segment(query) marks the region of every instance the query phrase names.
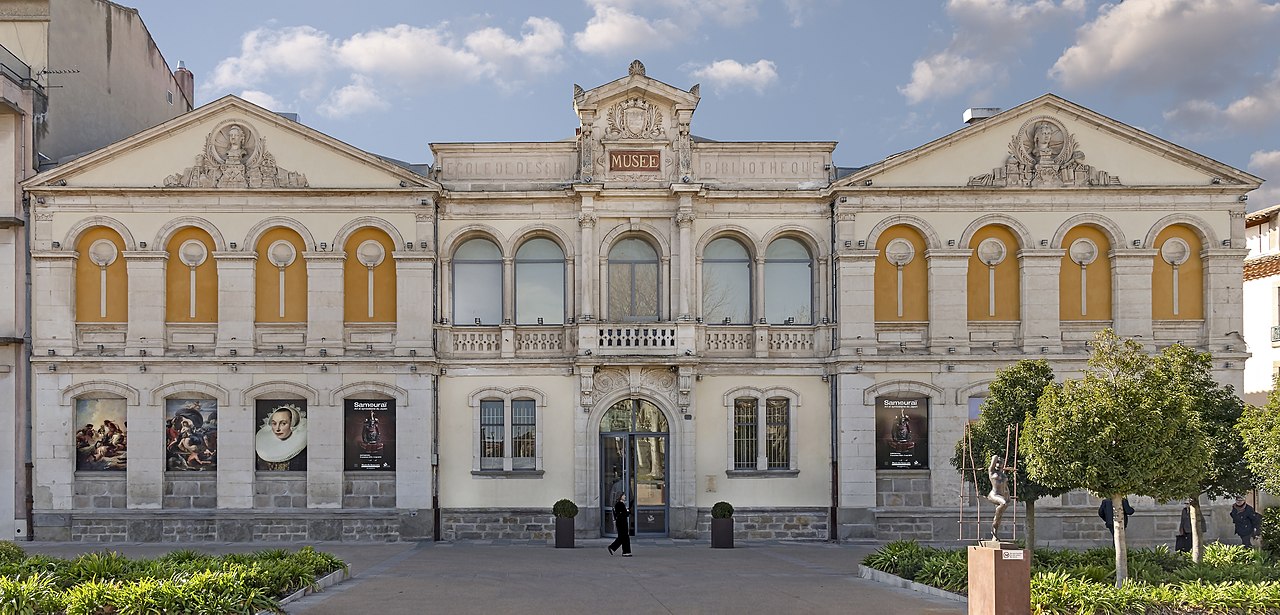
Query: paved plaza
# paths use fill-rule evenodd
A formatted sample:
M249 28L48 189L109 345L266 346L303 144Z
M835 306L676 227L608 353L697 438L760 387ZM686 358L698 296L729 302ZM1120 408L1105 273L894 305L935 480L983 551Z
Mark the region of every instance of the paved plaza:
M708 542L665 539L636 541L632 559L606 553L607 539L578 540L578 549L555 549L542 542L488 541L369 544L353 543L316 543L317 548L338 555L351 565L352 579L286 606L287 613L313 615L452 613L665 613L787 613L964 614L966 605L858 579L857 565L875 546L803 542L741 543L733 550L710 549ZM298 547L297 542L285 545L216 543L169 545L147 544L23 543L28 552L66 557L94 549L116 550L135 557L155 557L176 548L195 548L215 554L279 546Z

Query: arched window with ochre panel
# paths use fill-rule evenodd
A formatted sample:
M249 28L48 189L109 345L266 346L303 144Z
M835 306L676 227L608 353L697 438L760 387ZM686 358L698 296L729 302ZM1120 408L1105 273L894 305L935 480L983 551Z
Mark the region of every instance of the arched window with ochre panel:
M1200 254L1202 247L1198 233L1188 226L1179 224L1167 227L1158 234L1154 243L1157 253L1154 259L1152 275L1152 320L1201 320L1204 314L1203 299L1203 268Z
M166 321L170 323L215 323L218 319L218 276L216 263L213 257L214 243L208 232L198 227L186 227L175 232L169 240L166 250L168 257L166 268Z
M1107 236L1101 229L1087 225L1080 225L1069 230L1064 236L1062 243L1065 252L1062 259L1059 279L1060 321L1108 321L1112 319L1112 263L1109 254L1111 246Z
M627 237L616 242L610 250L608 258L608 300L609 318L615 322L651 322L659 320L660 308L660 265L657 251L646 241L637 237Z
M503 265L501 252L496 244L486 238L473 238L464 243L455 251L452 262L454 323L461 325L496 325L501 323L503 310Z
M557 243L544 237L536 237L525 241L515 252L515 316L517 325L552 324L562 324L565 319L565 253Z
M284 227L276 227L265 232L259 239L255 248L257 256L255 265L256 291L256 321L262 323L306 323L308 307L307 299L308 285L307 268L303 256L305 245L301 236L294 230Z
M880 252L876 259L874 278L875 307L874 315L876 322L928 322L928 266L924 256L927 245L920 232L908 225L896 225L885 230L878 238L876 247Z
M709 242L703 252L702 275L702 313L706 323L713 324L750 324L752 320L751 258L746 248L736 239L721 237Z
M123 240L115 230L105 227L94 227L83 232L78 239L76 247L78 258L76 266L76 318L77 322L124 323L128 321L128 274L123 254L125 246Z
M347 255L344 264L344 321L351 323L391 323L396 321L397 290L395 261L392 256L395 245L385 231L374 227L364 227L353 232L347 239L343 249Z
M782 237L771 242L765 251L765 317L770 324L796 324L807 325L813 323L813 300L814 292L812 255L803 243L794 238Z
M1020 321L1020 268L1016 254L1021 247L1017 237L1011 230L1001 225L988 225L975 232L969 244L973 252L969 261L967 286L968 296L968 320L973 321Z

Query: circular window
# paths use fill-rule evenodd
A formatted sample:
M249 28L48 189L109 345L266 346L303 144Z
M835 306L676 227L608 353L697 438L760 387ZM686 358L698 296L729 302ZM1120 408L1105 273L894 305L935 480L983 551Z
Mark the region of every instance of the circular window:
M289 241L280 240L272 243L268 250L268 257L271 263L276 266L281 268L286 267L294 262L296 255L296 251L293 245Z
M892 264L896 266L903 266L909 263L913 258L915 254L915 247L907 240L900 238L896 238L889 242L885 250L886 259Z
M994 266L1000 264L1005 258L1007 254L1007 250L1004 244L1000 240L993 238L989 238L982 241L979 245L977 250L977 254L980 261L989 266Z
M118 255L118 250L114 243L105 239L100 239L92 243L88 251L88 255L91 261L96 265L100 267L105 267L111 265L116 259Z
M206 260L208 252L206 247L202 242L195 240L188 240L181 245L178 252L180 260L189 267L196 267L202 264Z
M356 250L358 259L360 263L369 268L375 267L383 261L385 256L385 249L379 242L372 240L368 240L361 243Z
M1073 242L1070 247L1069 252L1071 260L1077 264L1083 266L1089 265L1096 260L1099 251L1096 245L1091 240L1082 238Z
M1191 253L1190 247L1184 240L1174 237L1165 241L1160 250L1161 257L1169 264L1176 266L1183 264L1188 260Z

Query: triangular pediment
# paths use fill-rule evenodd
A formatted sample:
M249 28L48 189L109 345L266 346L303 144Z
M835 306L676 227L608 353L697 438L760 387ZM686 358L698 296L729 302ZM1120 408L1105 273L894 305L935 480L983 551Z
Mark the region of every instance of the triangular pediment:
M434 187L436 182L230 94L181 116L42 173L25 182L27 187L52 184L78 187L225 190L386 189L413 186Z
M837 182L834 187L865 186L915 188L1026 189L1138 187L1146 188L1238 185L1245 191L1258 187L1262 179L1050 94L1045 95L924 145L863 168Z
M666 107L693 110L700 100L699 86L695 85L688 92L647 76L645 67L638 59L630 64L627 76L589 90L583 90L580 86L574 85L574 105L577 110L598 109L624 98L642 97L656 104Z

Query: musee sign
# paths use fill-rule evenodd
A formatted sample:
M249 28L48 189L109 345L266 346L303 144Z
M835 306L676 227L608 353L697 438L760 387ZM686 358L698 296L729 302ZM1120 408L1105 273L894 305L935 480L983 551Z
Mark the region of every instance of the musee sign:
M637 171L652 172L660 170L660 150L616 150L609 153L610 171Z

